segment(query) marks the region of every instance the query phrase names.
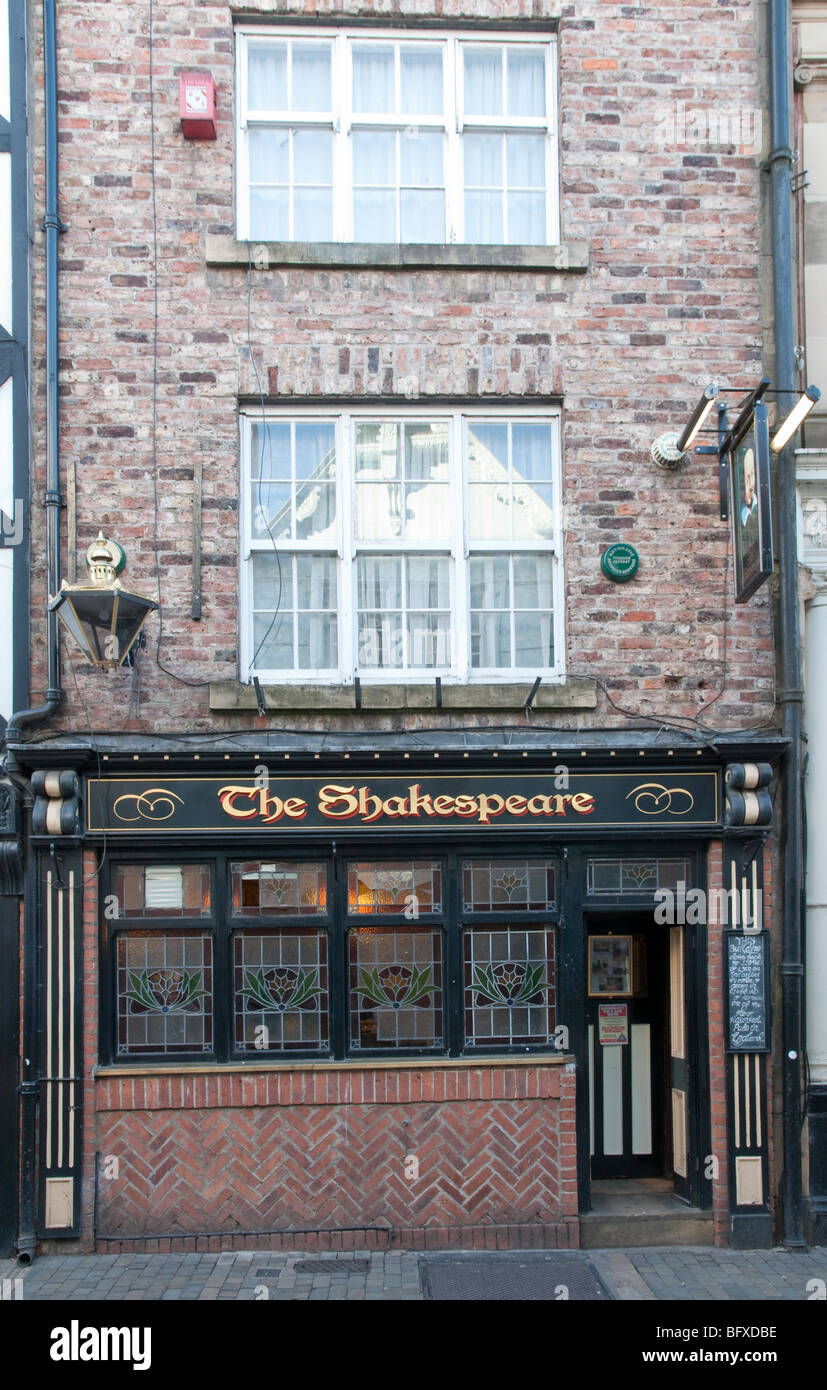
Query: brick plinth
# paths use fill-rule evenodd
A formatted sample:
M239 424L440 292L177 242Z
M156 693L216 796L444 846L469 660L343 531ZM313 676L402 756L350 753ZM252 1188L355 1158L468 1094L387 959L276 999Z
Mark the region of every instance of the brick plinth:
M100 1078L95 1085L99 1186L96 1248L134 1250L203 1246L210 1248L337 1249L364 1248L577 1248L578 1238L574 1129L575 1076L573 1067L540 1063L535 1067L469 1067L421 1070L305 1071Z

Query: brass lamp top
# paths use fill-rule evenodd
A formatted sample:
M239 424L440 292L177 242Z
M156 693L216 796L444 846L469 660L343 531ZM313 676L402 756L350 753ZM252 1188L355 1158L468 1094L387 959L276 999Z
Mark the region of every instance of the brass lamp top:
M86 561L92 583L96 586L109 587L114 584L117 576L124 568L126 560L125 553L118 543L105 538L103 532L99 531L98 537L87 550Z

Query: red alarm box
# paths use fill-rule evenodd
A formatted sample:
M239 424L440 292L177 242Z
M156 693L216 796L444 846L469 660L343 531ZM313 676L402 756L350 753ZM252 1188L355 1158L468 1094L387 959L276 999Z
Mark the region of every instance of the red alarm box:
M180 73L180 111L183 134L188 138L206 140L216 139L216 104L215 83L210 74L188 73Z

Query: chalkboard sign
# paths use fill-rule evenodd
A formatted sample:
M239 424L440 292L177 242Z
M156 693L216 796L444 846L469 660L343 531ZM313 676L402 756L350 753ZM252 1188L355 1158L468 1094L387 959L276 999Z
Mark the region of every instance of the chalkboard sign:
M767 933L728 932L726 936L727 995L728 1009L728 1050L732 1052L759 1052L769 1050L769 1015Z

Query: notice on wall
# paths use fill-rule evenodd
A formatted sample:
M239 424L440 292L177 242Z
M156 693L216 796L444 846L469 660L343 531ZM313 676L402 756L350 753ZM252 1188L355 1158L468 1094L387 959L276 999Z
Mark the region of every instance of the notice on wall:
M628 1021L628 1004L600 1004L599 1009L599 1041L601 1045L614 1045L627 1044L629 1040Z
M728 1046L730 1051L753 1052L766 1050L768 1046L767 934L733 933L727 935L727 957Z

